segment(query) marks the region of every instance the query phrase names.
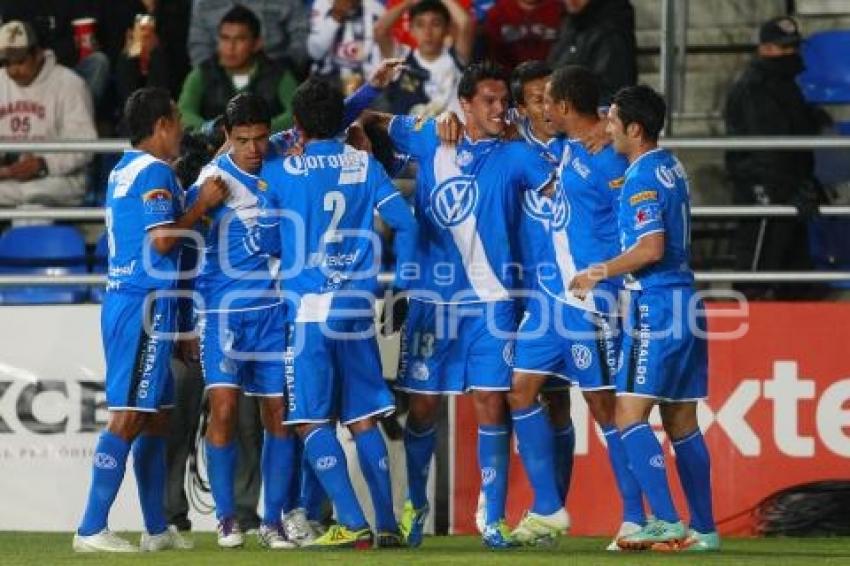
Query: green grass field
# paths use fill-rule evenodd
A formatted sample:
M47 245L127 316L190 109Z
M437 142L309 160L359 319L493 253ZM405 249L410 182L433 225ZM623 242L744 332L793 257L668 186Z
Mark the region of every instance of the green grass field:
M154 554L124 555L77 555L71 551L71 534L41 533L0 533L0 565L107 564L195 564L232 566L274 564L319 566L324 564L353 565L412 565L455 564L495 566L589 564L621 564L629 566L658 563L760 565L850 564L850 538L792 539L726 539L722 553L711 554L609 553L602 550L608 540L596 538L563 538L556 549L525 549L497 552L488 551L482 548L478 539L471 537L445 537L427 538L422 548L412 551L319 552L315 551L297 551L271 552L258 548L253 537L248 538L246 547L240 550L223 551L217 548L212 534L195 535L196 549L192 551L171 551ZM138 535L131 535L130 540L137 543Z

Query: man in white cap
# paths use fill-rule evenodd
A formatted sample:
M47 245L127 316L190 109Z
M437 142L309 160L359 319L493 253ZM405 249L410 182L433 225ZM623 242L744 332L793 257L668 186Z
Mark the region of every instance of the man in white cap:
M29 24L19 21L11 21L0 27L0 58L5 68L0 74L0 141L54 140L65 139L96 139L91 96L83 80L72 71L58 64L53 52L40 47L35 32ZM85 193L85 167L91 160L91 154L78 153L42 154L27 152L14 153L0 153L0 206L17 206L25 204L39 204L49 206L71 206L81 204Z

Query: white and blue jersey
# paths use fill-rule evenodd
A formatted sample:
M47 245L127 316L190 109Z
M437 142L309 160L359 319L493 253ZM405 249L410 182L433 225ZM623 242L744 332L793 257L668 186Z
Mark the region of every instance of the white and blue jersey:
M288 307L285 370L287 401L286 423L295 424L326 422L337 416L346 425L371 416L391 413L394 409L394 399L384 380L374 331L373 308L381 255L381 243L374 229L375 211L396 231L395 248L399 266L410 264L415 247L416 229L412 213L380 164L370 155L334 140L315 140L307 143L302 154L276 158L264 163L261 176L268 183L261 241L264 248L281 254L280 276ZM404 281L397 275L397 287L404 288Z
M513 358L513 333L516 323L512 293L519 283L519 273L526 258L521 257L517 245L523 192L541 192L553 179L552 165L539 153L524 143L487 139L473 142L466 137L455 147L441 145L436 133L435 121L395 115L390 125L389 134L397 149L419 162L415 207L420 229L417 263L419 270L407 323L401 337L402 349L398 383L399 389L427 394L462 393L472 390L509 391Z
M707 396L707 347L705 309L701 299L695 295L693 274L689 266L690 204L687 176L680 162L668 150L654 149L641 156L628 167L620 200L619 220L622 248L626 251L637 244L641 237L658 233L665 235L664 256L658 261L626 277L626 287L631 290L623 343L624 364L617 377L617 394L645 396L667 401L693 401Z
M177 299L167 295L175 286L179 256L179 245L167 254L159 254L148 241L148 231L156 227L173 223L182 212L183 191L170 167L164 162L142 151L126 151L109 176L106 204L106 221L109 250L107 290L101 313L101 332L106 361L106 394L108 409L152 412L170 406L173 400L173 382L170 371L170 363L176 319Z
M197 180L187 192L187 202L191 204L197 200L202 184L211 177L220 177L227 186L229 193L227 200L207 213L198 227L203 243L198 274L195 280L195 290L199 297L197 309L202 371L207 388L225 387L242 388L246 395L283 396L283 354L285 347L284 315L281 298L271 271L269 255L260 251L257 245L258 220L266 186L257 176L241 169L235 164L230 154L222 154L201 170Z
M630 289L644 289L662 286L690 286L694 280L690 264L690 201L688 180L683 166L673 154L658 147L642 155L629 166L626 172L619 207L618 219L620 234L621 250L625 251L636 245L639 239L652 233L662 233L665 237L664 257L658 262L626 277L626 286Z

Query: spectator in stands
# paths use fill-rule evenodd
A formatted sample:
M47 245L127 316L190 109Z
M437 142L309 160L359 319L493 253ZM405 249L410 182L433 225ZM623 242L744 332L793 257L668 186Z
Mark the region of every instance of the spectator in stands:
M5 68L0 73L0 139L8 141L73 139L96 139L92 100L84 81L72 71L58 64L54 52L41 48L33 27L20 21L11 21L0 27L0 56ZM3 154L3 164L0 168L0 206L15 206L25 204L39 204L53 206L70 206L82 203L85 192L85 169L92 156L82 153L40 154Z
M558 39L552 47L547 62L554 68L570 64L581 65L593 71L601 80L601 103L608 104L614 93L622 87L634 85L637 79L637 69L634 9L629 0L562 0L567 12L558 34Z
M546 60L557 36L563 14L563 4L558 0L497 0L495 6L488 12L484 30L490 59L511 70L522 62L534 60Z
M179 100L184 126L195 129L213 121L224 112L227 103L235 94L246 91L259 94L273 111L272 128L274 132L291 127L292 121L290 102L297 84L293 74L287 69L267 58L262 48L260 21L254 12L244 6L236 5L227 12L220 22L217 57L212 57L193 69L186 78Z
M457 88L464 65L470 61L474 36L472 17L456 0L406 0L388 10L375 24L375 37L385 58L394 57L405 58L404 67L398 80L388 86L385 97L393 114L414 114L427 117L435 116L448 109L460 114L457 96ZM395 41L392 31L399 18L409 10L411 32L418 46L414 49ZM451 36L451 46L447 46L447 40Z
M807 104L794 78L805 68L799 50L801 38L796 22L791 17L779 17L764 23L760 29L757 55L728 93L725 114L727 134L731 136L790 136L817 135L821 121L815 108ZM811 150L769 150L765 151L731 151L726 153L726 166L734 187L733 201L740 204L774 204L797 205L805 215L815 211L821 196L821 190L814 176L814 156ZM806 224L797 220L763 220L742 221L737 238L737 268L744 270L793 270L810 268ZM780 284L774 288L767 286L741 286L740 290L752 298L780 297L785 293L798 294L802 289Z
M110 63L108 57L101 51L97 42L83 46L78 45L79 39L75 35L72 23L75 19L86 18L93 18L97 20L101 11L101 4L108 0L0 0L0 15L5 23L14 20L27 22L32 26L39 38L40 44L53 52L58 63L75 71L84 78L97 105L103 100L109 83Z
M383 3L379 0L314 0L310 23L310 31L307 45L309 54L313 61L313 74L338 82L346 95L352 94L372 72L381 60L380 50L374 38L374 26L385 11Z
M305 0L193 0L191 23L189 30L189 55L193 66L198 66L216 54L219 23L224 15L234 6L238 4L250 9L260 18L263 44L266 55L273 61L290 68L301 70L306 69L310 62L307 53L308 16Z

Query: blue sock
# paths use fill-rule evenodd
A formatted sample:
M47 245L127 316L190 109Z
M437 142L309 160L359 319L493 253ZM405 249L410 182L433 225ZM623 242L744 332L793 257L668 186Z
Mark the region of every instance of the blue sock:
M308 434L304 440L305 450L310 463L325 491L330 497L336 509L339 521L343 525L353 530L358 530L369 527L365 517L357 499L348 474L346 457L336 437L334 430L328 426L320 426Z
M223 446L215 446L206 439L206 452L209 481L216 509L216 515L219 520L235 517L234 482L237 458L237 446L235 442L231 442Z
M133 444L133 461L139 496L144 522L147 532L153 535L160 534L166 530L167 526L164 510L164 497L167 471L166 464L166 457L165 438L161 436L140 435Z
M531 511L541 515L550 515L563 507L564 503L560 496L555 475L556 473L553 451L554 441L554 434L546 414L538 403L527 408L512 412L513 425L521 458L527 475L534 491L534 500Z
M408 423L404 435L404 443L406 456L409 499L415 509L420 509L428 504L427 489L427 482L431 464L431 460L434 453L436 442L436 428L432 427L423 431L413 430Z
M282 437L275 436L266 431L264 437L261 464L262 482L264 493L264 509L263 522L268 525L279 525L286 498L293 492L294 477L294 468L296 439L292 436Z
M644 525L646 521L641 489L636 479L629 468L627 456L619 432L615 426L604 426L602 430L606 440L609 459L621 497L623 504L623 521Z
M395 532L398 528L393 508L392 487L389 466L389 458L385 442L378 428L374 427L354 435L361 470L369 488L375 512L376 526L379 531L388 532Z
M327 498L325 491L312 468L306 458L306 453L302 448L301 475L300 498L302 506L308 519L312 521L321 521L324 519L323 514L323 506Z
M479 425L478 432L478 451L479 465L481 472L481 483L486 503L485 524L490 525L504 518L507 492L510 443L510 430L507 424L499 425Z
M554 452L556 476L560 501L565 504L569 491L574 460L575 442L575 433L573 425L570 424L565 427L554 430Z
M97 534L107 527L108 514L120 488L124 476L127 458L130 448L130 444L111 432L104 430L101 434L95 449L92 472L92 480L87 503L82 520L77 532L81 535L86 536Z
M688 503L690 515L690 527L701 533L708 533L716 530L712 508L712 495L710 471L710 457L701 431L698 429L679 440L673 441L680 481Z
M621 432L621 440L628 458L630 468L647 498L653 513L657 519L669 522L678 522L679 518L673 503L667 479L666 468L662 449L649 424L645 421L631 425Z

